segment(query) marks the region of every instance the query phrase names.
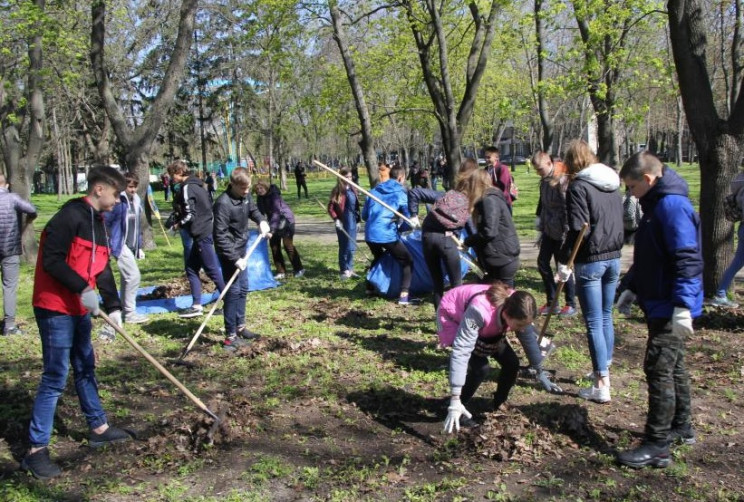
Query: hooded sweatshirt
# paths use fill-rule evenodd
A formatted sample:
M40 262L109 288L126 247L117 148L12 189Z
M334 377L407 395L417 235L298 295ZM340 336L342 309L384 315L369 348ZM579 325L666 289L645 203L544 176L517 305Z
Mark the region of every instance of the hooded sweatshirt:
M587 263L620 258L624 235L622 197L619 192L620 182L618 174L611 168L603 164L592 164L579 172L570 183L566 195L568 223L568 233L559 254L559 260L566 264L583 223L589 223L589 227L584 235L583 242L575 259L575 263Z
M365 230L365 241L382 244L395 242L398 238L397 225L397 216L387 208L368 197L365 202L362 212L362 219L366 221ZM405 216L409 216L406 190L398 181L391 179L379 184L370 192L376 197Z
M682 307L690 310L693 317L700 316L702 309L703 289L702 282L703 262L700 244L700 220L689 199L687 183L673 170L665 166L662 175L640 201L644 214L635 236L634 262L629 274L630 289L636 293L640 305L649 319L671 319L675 307Z
M476 219L477 232L465 239L464 244L475 249L479 262L487 268L504 266L519 258L520 246L510 211L503 191L495 187L491 187L485 191L482 198L475 203L473 213L478 215Z
M194 176L190 176L184 182L174 198L174 205L177 209L178 214L182 217L180 225L187 230L189 234L193 239L198 240L207 237L211 237L213 230L213 221L212 204L210 196L204 186L202 180Z

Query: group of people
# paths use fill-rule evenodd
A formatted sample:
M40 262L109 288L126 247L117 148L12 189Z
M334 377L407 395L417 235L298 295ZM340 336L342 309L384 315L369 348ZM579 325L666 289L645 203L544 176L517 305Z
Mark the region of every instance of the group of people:
M555 302L556 282L566 285L566 305L554 313L575 314L574 295L579 298L592 364L592 385L578 392L581 398L599 403L611 401L610 369L614 350L613 310L624 236L622 200L618 192L621 178L642 206L643 216L635 236L634 260L618 308L637 301L646 316L649 337L644 364L649 390L649 407L644 440L640 446L617 454L620 463L634 467L669 465L671 442L695 443L691 419L689 378L684 363L684 342L692 333L692 319L702 312L702 256L698 240L700 221L689 200L686 181L647 151L628 158L619 173L600 163L583 140L570 143L562 165L540 151L531 160L541 178L537 226L541 233L539 266L548 302L539 309L533 295L516 288L520 249L511 213L515 194L510 188L511 174L498 163L498 151L488 151L489 167L481 170L474 159L466 159L459 169L452 189L444 192L418 187L405 191L405 171L397 165L388 170L389 178L373 187L363 206L349 170L343 168L327 204L339 237L338 270L344 280L356 276L353 268L358 223L365 220L365 240L376 261L389 252L403 269L398 304L411 305L410 284L413 261L399 237L401 219L421 228L425 264L432 278L438 336L441 346L452 346L449 376L451 394L445 426L447 432L475 424L466 406L488 374L490 357L501 365L493 407L502 406L516 380L520 362L505 333L514 330L537 381L547 392L562 393L541 365L554 346L541 346L532 321ZM34 404L29 432L31 446L21 465L39 479L57 476L61 470L48 456L55 408L72 365L78 396L90 430L89 445L95 447L130 439L130 432L110 425L98 397L91 340L91 317L103 309L114 324L144 322L133 301L140 278L136 260L145 257L140 244L138 178L107 166L90 170L87 195L67 202L43 229L34 280L33 307L42 342L43 373ZM232 171L227 189L212 204L204 184L181 160L167 166L174 193L172 230L180 230L184 240L184 264L194 304L179 315L192 318L202 314L200 272L203 268L220 292L235 273L237 277L224 297L225 348L231 350L257 335L246 328L248 219L258 226L261 238L268 238L279 278L286 273L281 246L286 250L296 277L305 273L293 242L295 218L276 186L259 181L252 185L249 172L241 167ZM480 283L463 285L458 261L466 246L473 248L484 275ZM34 207L9 194L4 178L0 177L0 210L10 203L14 212L35 217ZM16 249L1 247L3 272L12 271ZM122 286L120 298L109 262L111 255L118 260ZM4 333L13 332L14 305L5 304ZM586 222L589 230L582 236L572 268L568 258ZM419 224L418 203L430 204L430 210ZM550 267L553 258L559 263L555 275ZM376 294L373 284L367 283L367 293ZM451 287L446 293L444 271Z
M399 238L400 216L414 227L421 226L424 260L432 279L440 345L451 345L450 372L451 398L444 430L449 432L474 423L466 406L489 371L488 357L494 358L501 366L493 408L505 402L518 374L519 362L505 335L508 330L515 331L529 361L531 371L547 392L562 392L542 368L542 361L555 347L539 345L532 321L540 314L576 315L575 296L579 299L592 363L591 386L579 390L580 398L599 403L611 402L610 372L614 348L613 310L620 273L620 259L625 237L623 200L619 192L622 180L643 209L635 235L634 263L625 280L627 287L618 300L618 308L625 309L636 301L646 314L649 336L644 366L649 388L649 408L644 441L639 447L618 453L618 462L632 467L667 466L670 462L669 445L675 442L695 443L691 419L689 381L684 362L684 342L692 333L692 319L702 312L702 257L699 239L699 219L689 200L686 182L651 153L641 152L631 157L619 171L600 163L585 141L577 140L569 145L563 162L554 162L548 153L536 152L531 161L541 178L536 227L541 232L538 268L545 287L547 301L540 309L531 294L514 289L520 249L510 209L517 196L510 171L500 164L498 149L487 149L488 169L479 169L476 160L467 158L458 171L454 189L443 193L420 187L404 190L405 170L394 165L370 192L360 215L365 222L365 240L377 261L388 252L402 267L399 304L410 305L411 255ZM333 197L328 209L339 230L339 263L342 275L349 277L348 237L356 228L358 217L342 219ZM480 284L461 285L460 256L464 246L472 247L485 274ZM357 200L358 194L342 178L333 192ZM418 220L418 202L433 204L421 224ZM561 308L556 297L557 282L565 285L565 305ZM444 269L452 288L444 294ZM568 259L575 246L577 251L571 268ZM367 294L375 294L374 286L367 281ZM555 274L550 263L557 261ZM458 236L467 235L461 244Z

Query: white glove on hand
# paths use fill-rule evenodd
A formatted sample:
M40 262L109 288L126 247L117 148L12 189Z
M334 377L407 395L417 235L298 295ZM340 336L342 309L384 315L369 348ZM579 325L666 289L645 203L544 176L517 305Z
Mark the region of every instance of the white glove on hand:
M615 305L619 312L625 315L629 315L632 305L636 299L636 294L626 288L620 295Z
M167 232L171 237L175 237L178 231L176 228L177 227L170 227L167 231Z
M545 391L558 394L562 393L563 391L560 386L550 380L550 376L548 372L541 369L537 369L535 379L542 385Z
M142 260L145 259L145 253L143 249L139 249L137 253L137 258L138 260Z
M541 231L541 219L542 218L538 217L535 220L535 230L540 231Z
M693 334L693 330L691 313L689 309L680 307L675 307L673 312L672 323L672 331L675 336L683 337L687 337Z
M563 282L564 283L568 281L573 271L567 265L563 264L558 264L558 269L555 275L554 279L559 282Z
M460 417L463 415L468 418L472 418L472 414L465 408L458 397L452 397L448 409L448 414L444 424L444 432L449 434L453 432L453 429L459 432L460 428Z
M122 327L122 313L119 309L110 313L109 317L118 327Z
M422 227L420 222L418 216L412 216L408 219L410 220L410 224L413 229Z
M87 287L81 294L81 301L84 307L89 311L91 315L96 316L100 313L99 302L97 293L91 288Z
M236 267L237 268L242 271L246 269L248 261L245 257L243 257L239 259L234 263Z
M270 228L269 224L265 221L261 221L259 224L259 229L261 236L262 237L266 237L269 233L270 235Z
M336 219L335 221L334 219L335 228L339 230L343 230L343 226L342 222L338 219Z

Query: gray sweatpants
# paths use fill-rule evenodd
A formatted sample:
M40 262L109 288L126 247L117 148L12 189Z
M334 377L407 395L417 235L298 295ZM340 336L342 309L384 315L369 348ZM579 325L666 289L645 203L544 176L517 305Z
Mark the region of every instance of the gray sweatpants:
M3 258L0 261L0 272L2 276L3 301L4 321L4 330L6 331L15 326L15 320L17 301L17 289L19 277L20 261L20 256L16 255Z
M124 318L136 311L136 295L140 285L141 277L134 253L124 244L117 262L121 278L121 289L120 294L122 301Z

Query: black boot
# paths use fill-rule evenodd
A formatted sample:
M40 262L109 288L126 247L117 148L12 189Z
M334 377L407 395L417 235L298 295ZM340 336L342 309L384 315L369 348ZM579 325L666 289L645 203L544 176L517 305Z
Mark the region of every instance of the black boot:
M679 445L683 444L688 445L692 445L696 443L696 435L694 430L690 424L686 426L676 428L672 428L668 436L668 441L669 445Z
M21 469L29 472L38 479L46 479L58 476L62 472L58 465L51 461L48 448L45 447L32 454L27 454L21 462Z
M619 463L634 468L640 468L650 466L664 468L670 465L671 461L668 444L660 445L656 443L645 442L635 449L618 452L617 457Z

